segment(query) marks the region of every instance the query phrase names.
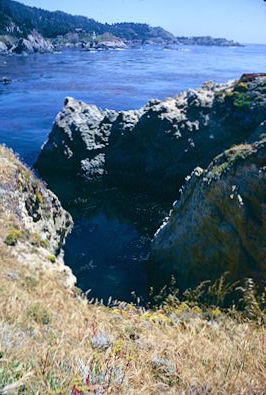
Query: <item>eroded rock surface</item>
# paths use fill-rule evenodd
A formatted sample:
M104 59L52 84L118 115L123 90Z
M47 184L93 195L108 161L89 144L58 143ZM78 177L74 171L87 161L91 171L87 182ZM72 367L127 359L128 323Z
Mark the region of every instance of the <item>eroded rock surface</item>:
M153 269L168 278L172 273L176 276L179 286L186 287L207 279L216 278L228 270L233 278L242 278L246 276L253 276L260 279L266 278L266 139L262 138L261 140L252 144L243 144L232 148L215 158L206 170L199 168L195 169L183 189L180 200L175 202L169 216L154 237L153 246Z
M206 167L215 156L231 146L249 140L265 119L266 105L266 77L260 76L247 81L236 81L223 85L212 83L205 83L201 89L188 91L165 101L153 100L141 109L133 111L104 111L93 105L89 105L70 98L66 99L65 106L56 118L53 128L38 160L36 167L44 178L57 175L79 179L90 183L95 181L115 185L124 186L135 191L140 190L157 195L175 197L186 176L197 166Z
M236 278L248 275L259 276L266 274L265 261L265 211L266 192L265 186L266 86L266 75L250 74L224 85L208 83L198 90L190 90L165 101L153 100L139 110L118 112L105 110L68 98L63 111L58 114L52 131L37 162L37 168L43 177L60 177L60 181L66 179L84 186L100 185L117 186L136 193L143 191L153 198L157 196L160 202L170 202L179 198L180 188L189 174L194 170L188 184L182 192L181 199L174 204L174 209L154 238L152 256L152 271L157 279L167 280L171 274L176 275L179 286L185 288L206 279L216 278L226 271L230 271L232 277Z

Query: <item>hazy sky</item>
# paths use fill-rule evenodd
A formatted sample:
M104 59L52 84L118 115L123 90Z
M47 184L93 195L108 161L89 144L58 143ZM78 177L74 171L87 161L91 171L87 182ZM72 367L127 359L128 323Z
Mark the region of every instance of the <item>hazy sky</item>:
M230 38L241 42L266 43L266 1L262 0L19 0L25 4L39 7L50 10L60 10L74 14L84 15L95 19L101 22L106 22L111 23L124 21L145 22L155 26L159 25L170 31L176 35L209 35Z

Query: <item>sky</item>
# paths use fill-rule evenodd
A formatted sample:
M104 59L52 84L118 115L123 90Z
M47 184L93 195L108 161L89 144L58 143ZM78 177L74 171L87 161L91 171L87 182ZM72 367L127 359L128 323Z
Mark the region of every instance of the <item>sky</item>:
M17 0L25 4L38 7L49 10L59 10L74 14L87 16L101 22L106 22L110 23L127 21L148 23L153 26L161 26L174 34L179 36L206 35L210 35L214 37L223 37L245 43L259 43L266 44L266 0Z

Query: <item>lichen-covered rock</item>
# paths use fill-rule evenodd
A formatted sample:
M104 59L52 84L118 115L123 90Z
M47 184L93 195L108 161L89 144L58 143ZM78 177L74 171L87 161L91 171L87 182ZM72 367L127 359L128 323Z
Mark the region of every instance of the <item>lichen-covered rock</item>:
M262 75L248 79L236 81L223 85L207 82L201 89L188 91L165 101L153 100L141 109L134 111L103 111L94 106L69 98L66 101L64 109L57 116L51 133L39 157L36 167L44 178L58 175L91 182L98 181L114 185L125 186L135 191L140 190L173 198L188 174L197 166L206 167L215 156L231 146L250 139L265 119L266 107L266 77Z
M155 235L152 247L153 273L167 279L172 273L176 276L179 287L185 288L206 279L217 278L228 270L233 278L240 278L251 275L261 279L266 277L266 138L252 144L244 144L235 146L216 157L206 170L197 167L188 180L182 191L180 200L176 201L169 216Z

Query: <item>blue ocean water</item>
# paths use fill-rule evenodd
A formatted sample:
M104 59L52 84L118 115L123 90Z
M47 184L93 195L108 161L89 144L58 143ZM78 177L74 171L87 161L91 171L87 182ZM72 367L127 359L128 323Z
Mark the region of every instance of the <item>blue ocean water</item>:
M24 56L0 56L0 77L8 77L13 81L7 85L0 84L0 142L14 149L29 166L33 164L51 128L54 117L62 107L65 96L71 96L99 106L118 110L138 108L152 98L164 99L186 89L199 87L203 82L211 80L222 82L240 77L243 72L266 72L266 46L258 45L248 45L244 47L211 47L189 46L173 48L146 47L119 51L84 52L79 50L68 50L55 54ZM105 207L101 212L88 214L81 213L77 216L75 228L66 245L66 260L78 277L80 286L84 289L93 288L92 295L102 298L110 295L122 299L128 299L131 291L135 290L140 294L144 293L148 281L143 264L148 248L144 235L138 229L134 220L126 220Z

